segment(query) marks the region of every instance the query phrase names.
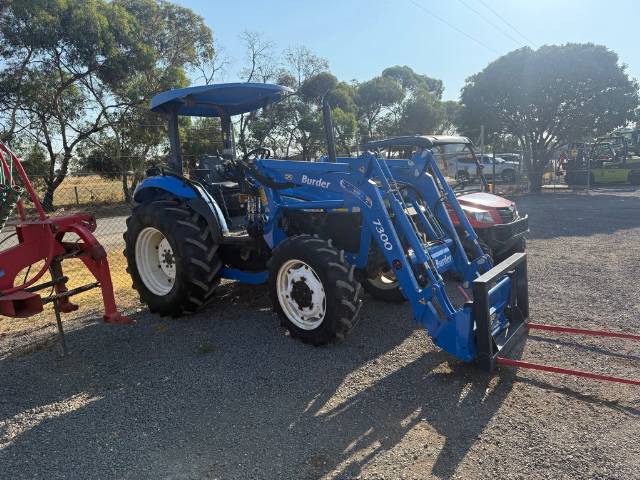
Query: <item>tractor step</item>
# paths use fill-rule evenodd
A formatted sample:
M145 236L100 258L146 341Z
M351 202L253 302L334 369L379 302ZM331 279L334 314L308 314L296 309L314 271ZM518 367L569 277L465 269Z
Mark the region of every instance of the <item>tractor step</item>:
M22 291L16 291L16 292L0 296L0 315L9 317L22 318L26 318L39 313L43 311L43 304L40 295L32 292Z

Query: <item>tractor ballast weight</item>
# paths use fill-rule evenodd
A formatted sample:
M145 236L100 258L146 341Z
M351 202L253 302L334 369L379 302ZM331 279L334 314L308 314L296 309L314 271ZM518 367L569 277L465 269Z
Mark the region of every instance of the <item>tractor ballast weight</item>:
M513 334L527 319L525 253L510 259L513 268L492 269L492 260L483 252L476 235L436 163L428 137L414 137L416 153L408 160L383 160L368 151L355 158L333 162L306 162L268 159L268 150L260 148L236 160L230 128L224 136L224 152L252 198L247 211L247 226L240 232L224 232L227 222L220 208L201 185L180 175L177 132L175 128L170 165L174 173L156 175L144 180L137 188L133 198L139 203L128 223L126 255L136 288L153 311L174 316L189 313L214 301L213 288L222 277L254 284L270 282L275 305L292 334L312 343L324 343L341 338L354 325L361 301L357 272L364 272L374 257L382 259L400 282L403 294L410 303L415 321L425 328L439 347L465 362L494 357L511 346ZM285 87L263 84L230 84L188 88L163 93L152 99L152 110L165 114L171 127L180 115L221 117L224 127L231 116L269 105L289 94ZM447 205L455 211L463 227L467 252L447 213ZM328 262L327 272L310 256L307 262L303 249L311 249L318 258L329 259L335 254L336 262ZM329 239L321 227L336 221L343 234ZM462 292L462 301L446 290L451 282ZM198 198L208 209L195 210L189 203ZM484 279L485 290L474 287L476 279ZM334 303L346 306L340 311L331 311ZM483 295L483 300L470 299L471 294ZM153 251L141 253L143 244ZM478 322L474 315L481 315L485 322ZM340 288L329 285L333 278ZM489 369L495 363L482 362Z

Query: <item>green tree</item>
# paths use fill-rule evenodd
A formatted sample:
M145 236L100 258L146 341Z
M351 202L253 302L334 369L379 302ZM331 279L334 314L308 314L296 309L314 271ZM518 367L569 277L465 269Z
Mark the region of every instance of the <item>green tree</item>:
M181 146L184 159L190 169L196 167L198 162L203 156L221 154L223 149L221 126L219 118L204 117L202 118L186 119L188 124L181 128Z
M111 136L107 146L107 154L116 164L107 163L102 171L110 176L119 171L126 201L131 201L131 193L142 177L143 172L148 163L156 159L160 148L165 145L166 139L165 121L162 117L149 111L147 107L152 96L163 91L188 85L187 70L194 70L204 76L206 82L211 81L225 62L214 48L212 33L202 18L191 10L166 1L146 0L114 0L119 5L135 18L140 36L144 40L150 60L146 67L138 70L112 92L122 105L115 114L106 115ZM182 123L185 127L191 124L187 118ZM195 156L184 157L194 163Z
M400 103L404 97L403 91L401 86L395 79L387 77L378 76L357 86L357 95L359 111L359 116L362 122L365 140L374 139L377 132L376 123L383 116L385 108L389 108L396 104Z
M356 115L352 112L345 111L338 107L332 108L332 115L334 127L336 146L339 153L345 153L349 156L354 145L355 135L357 131L357 120Z
M125 155L124 152L151 150L160 141L161 119L148 113L147 107L150 97L159 91L187 84L186 70L205 58L212 58L212 34L201 18L188 9L160 0L87 0L26 0L11 3L0 12L0 36L2 63L0 74L0 89L6 94L0 99L2 110L0 116L5 136L29 135L43 146L49 159L49 169L45 179L46 189L43 201L45 208L52 208L54 190L64 181L76 149L83 144L98 147L102 141L110 150L108 156L115 159L120 171L139 170L145 160L139 155ZM124 196L129 197L126 173L123 178Z
M461 95L460 127L466 133L474 137L478 134L480 125L484 125L487 132L494 135L509 134L518 138L525 151L531 151L531 158L524 158L533 191L540 189L543 172L555 147L574 139L602 135L632 120L638 105L638 84L628 76L625 65L620 65L617 54L603 46L591 44L567 44L560 46L544 46L535 51L527 47L513 51L501 57L467 80Z
M273 58L272 45L254 34L243 36L247 49L247 66L244 70L248 80L250 72L271 72L267 75L256 77L263 81L272 81L290 88L294 91L276 104L264 111L241 116L238 125L239 148L244 152L258 145L269 146L277 156L285 158L295 157L308 160L316 156L324 141L321 116L318 106L320 97L333 88L337 82L334 76L326 72L328 62L314 54L304 47L299 47L287 50L280 61ZM269 66L265 66L263 62L268 62Z
M4 94L2 98L2 120L5 137L12 137L16 132L33 137L45 149L49 162L43 206L52 209L54 191L64 180L75 149L84 141L105 129L108 123L105 118L121 106L111 93L139 69L148 67L150 59L147 46L141 41L135 19L117 4L99 0L25 0L7 4L0 14L0 38L2 61L0 73L0 89Z
M442 123L445 111L442 103L436 96L425 90L420 89L403 103L402 112L399 122L400 131L405 135L416 134L423 134L431 132L435 132Z
M442 101L443 115L442 120L440 126L437 128L437 132L441 134L454 134L457 130L457 126L460 114L460 103L457 101Z
M407 66L395 66L384 69L381 76L393 79L399 83L404 90L414 91L417 90L423 90L428 92L437 98L440 99L444 90L443 83L441 80L432 78L426 75L418 74L409 67Z

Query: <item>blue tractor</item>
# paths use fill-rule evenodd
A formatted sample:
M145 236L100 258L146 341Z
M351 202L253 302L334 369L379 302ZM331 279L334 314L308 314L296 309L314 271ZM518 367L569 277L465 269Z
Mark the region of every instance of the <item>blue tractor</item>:
M465 362L477 361L489 371L495 366L498 353L507 350L526 330L528 311L526 253L516 253L494 267L435 160L430 137L404 137L415 151L408 159L384 159L368 150L356 157L336 157L329 108L325 108L325 128L329 155L317 163L272 159L270 149L259 147L240 157L236 154L231 117L269 106L290 93L285 86L244 83L201 86L163 92L152 99L151 109L167 117L171 150L167 168L156 168L135 190L136 205L127 223L125 254L135 290L152 312L175 317L191 313L216 302L215 289L222 278L257 285L267 283L274 304L291 336L316 346L342 340L356 324L363 294L360 280L370 278L383 268L410 303L415 321L425 328L439 347ZM246 212L242 221L229 218L212 193L210 187L183 175L178 122L178 116L220 117L223 142L222 154L216 163L217 174L237 184L246 198ZM448 211L456 214L460 225L454 226Z

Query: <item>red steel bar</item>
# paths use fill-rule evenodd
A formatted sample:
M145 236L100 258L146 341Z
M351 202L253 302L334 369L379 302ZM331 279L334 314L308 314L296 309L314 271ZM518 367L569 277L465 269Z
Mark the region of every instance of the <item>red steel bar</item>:
M0 148L0 163L2 167L5 176L9 179L10 183L9 186L13 188L17 186L16 182L11 177L9 165L6 160L2 152L2 148ZM22 199L18 199L17 206L21 220L24 221L26 220L26 211L23 204ZM5 146L1 143L0 141L0 145Z
M16 155L4 144L0 141L0 150L6 153L10 158L19 175L20 178L38 213L40 220L44 220L48 218L42 207L41 203L20 161Z
M496 362L499 364L516 367L543 371L555 373L575 376L611 382L627 384L640 386L640 380L635 380L598 374L576 370L557 367L523 361L510 359L502 357L496 357Z
M527 324L529 329L534 329L558 332L575 334L608 337L621 338L640 341L640 335L624 333L622 332L614 332L602 330L593 330L553 325L534 323L530 322Z

